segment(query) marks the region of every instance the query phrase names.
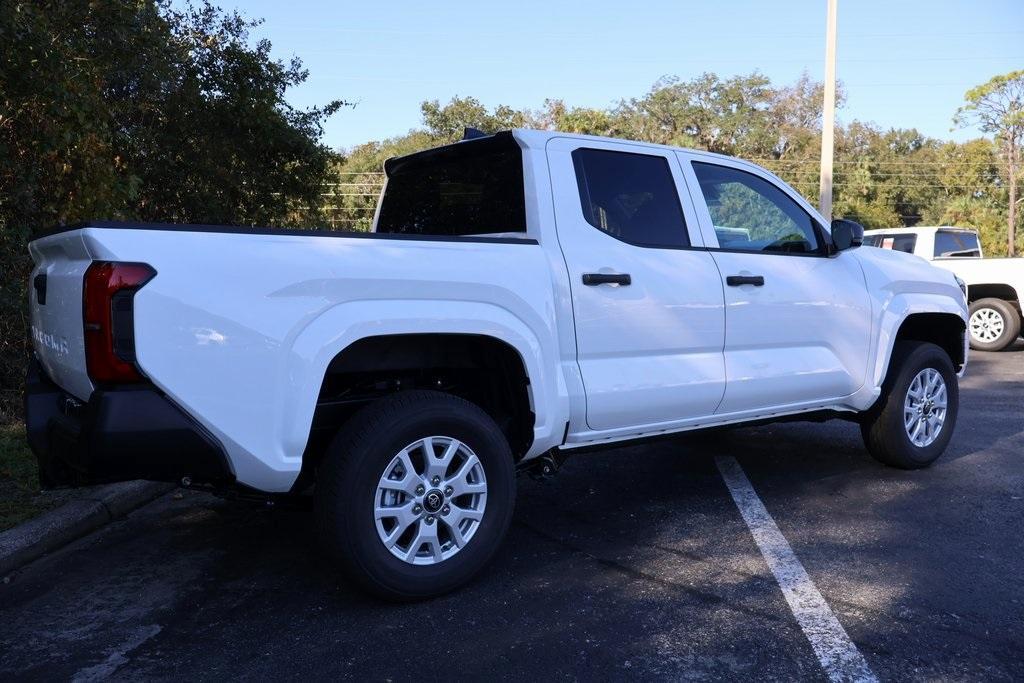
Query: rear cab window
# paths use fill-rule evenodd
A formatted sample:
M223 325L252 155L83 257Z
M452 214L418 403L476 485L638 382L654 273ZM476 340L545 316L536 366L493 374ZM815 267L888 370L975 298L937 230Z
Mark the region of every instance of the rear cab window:
M385 165L387 180L375 228L376 233L455 237L482 235L526 237L526 215L522 150L509 132L505 132L388 160Z
M964 231L958 231L938 230L935 235L934 258L974 258L982 256L976 233Z

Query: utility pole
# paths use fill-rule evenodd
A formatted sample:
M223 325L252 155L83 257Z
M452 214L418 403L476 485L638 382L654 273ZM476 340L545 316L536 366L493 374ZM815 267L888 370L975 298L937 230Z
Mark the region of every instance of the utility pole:
M833 168L836 82L835 73L837 17L837 0L828 0L823 115L823 121L819 197L820 195L820 211L824 218L830 221L832 217L833 183Z

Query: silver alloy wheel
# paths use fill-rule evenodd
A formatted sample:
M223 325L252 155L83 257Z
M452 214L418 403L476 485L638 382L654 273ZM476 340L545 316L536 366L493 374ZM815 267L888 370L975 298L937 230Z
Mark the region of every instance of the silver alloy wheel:
M380 540L391 553L403 561L417 565L433 565L452 557L470 541L478 529L484 514L487 497L487 483L483 467L479 459L468 446L457 439L445 436L431 436L416 441L403 448L392 460L380 478L375 498L374 518Z
M905 400L904 409L904 419L906 432L914 446L927 447L935 441L942 429L946 417L948 396L946 384L940 372L932 368L925 368L918 373L910 384Z
M998 310L991 308L978 308L971 316L969 320L970 335L977 341L984 343L992 343L1001 337L1005 328L1005 321L1002 315Z

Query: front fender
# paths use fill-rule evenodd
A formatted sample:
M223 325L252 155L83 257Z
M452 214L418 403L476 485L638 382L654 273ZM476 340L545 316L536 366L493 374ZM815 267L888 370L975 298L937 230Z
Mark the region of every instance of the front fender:
M932 265L921 258L899 252L869 247L863 247L852 252L861 263L872 302L874 325L866 381L861 388L844 403L855 410L865 410L873 404L881 392L899 330L909 317L918 313L955 315L966 325L968 314L966 302L953 274Z
M880 322L880 333L878 347L882 352L878 354L872 371L873 383L879 390L884 380L899 329L909 316L921 313L940 313L954 315L960 318L966 326L967 320L966 307L944 294L906 293L894 297L884 310ZM967 343L965 334L965 349Z

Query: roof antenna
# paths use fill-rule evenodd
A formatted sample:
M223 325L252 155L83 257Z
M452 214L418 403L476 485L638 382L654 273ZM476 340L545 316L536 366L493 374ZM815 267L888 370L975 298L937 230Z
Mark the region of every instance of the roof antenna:
M465 127L462 139L463 141L475 139L483 137L488 137L488 134L476 128L472 127Z

